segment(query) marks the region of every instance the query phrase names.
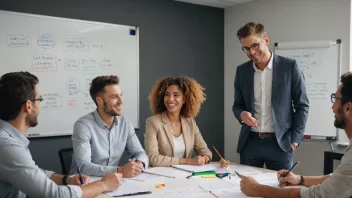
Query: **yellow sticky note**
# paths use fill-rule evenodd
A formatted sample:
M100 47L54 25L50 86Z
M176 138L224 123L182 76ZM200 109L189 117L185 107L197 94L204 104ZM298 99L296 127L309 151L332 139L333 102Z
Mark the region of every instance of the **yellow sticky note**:
M216 175L202 175L204 176L200 176L203 178L216 178Z

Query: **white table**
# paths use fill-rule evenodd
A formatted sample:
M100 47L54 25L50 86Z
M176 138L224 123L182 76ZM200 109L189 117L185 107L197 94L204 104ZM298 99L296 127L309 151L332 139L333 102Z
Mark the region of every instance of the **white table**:
M184 188L197 187L200 185L218 189L225 188L233 186L230 182L225 181L218 178L201 178L197 177L189 179L185 178L191 174L185 171L180 171L180 175L175 178L160 177L150 180L146 182L133 180L129 180L135 185L149 189L153 193L149 194L140 195L132 196L128 196L135 198L135 197L146 198L162 198L166 197L165 192L171 190ZM257 168L263 171L263 173L274 172L273 170L263 169ZM105 194L99 196L96 198L112 198ZM165 184L165 187L161 188L154 188L159 184ZM243 166L243 165L232 163L234 165ZM170 169L174 169L171 166Z

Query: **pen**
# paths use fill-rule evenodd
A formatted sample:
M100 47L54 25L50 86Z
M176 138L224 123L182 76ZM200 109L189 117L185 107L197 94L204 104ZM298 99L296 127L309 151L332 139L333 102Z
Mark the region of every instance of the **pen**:
M222 160L223 158L221 155L215 147L214 145L213 147L215 151Z
M238 175L236 176L240 177L240 175L237 171L233 171Z
M155 173L147 172L143 170L141 171L144 173L153 175L166 177L170 178L174 178L176 177L165 175Z
M80 170L78 166L76 166L77 168L77 172L78 172L81 184L82 185L84 185L84 183L82 175Z
M217 198L219 198L219 197L209 190L206 189L199 185L199 189L200 188L205 191L210 193L212 195Z
M228 173L224 173L220 178L221 179L228 176L229 174Z
M282 177L283 178L287 176L296 166L299 162L298 160L288 171L287 173L280 177Z

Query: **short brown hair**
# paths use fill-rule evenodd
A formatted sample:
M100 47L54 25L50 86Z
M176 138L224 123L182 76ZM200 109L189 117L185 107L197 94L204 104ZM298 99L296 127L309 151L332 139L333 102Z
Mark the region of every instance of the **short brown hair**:
M117 76L112 75L108 76L99 76L93 79L90 88L90 95L96 105L97 105L96 98L99 93L104 91L105 86L114 84L117 85L119 84L119 77Z
M237 31L237 36L239 40L240 40L249 36L252 35L256 34L257 35L261 35L265 34L264 27L265 26L259 23L250 22L248 23L242 27Z
M164 102L164 96L167 88L172 85L177 85L182 91L184 95L184 100L185 102L182 107L180 112L181 116L188 118L192 117L196 117L200 109L201 105L206 99L206 94L203 92L204 88L197 81L192 78L184 76L179 77L175 78L167 76L161 79L156 82L151 91L149 96L150 104L151 109L153 114L158 114L164 112L166 109Z
M341 80L342 86L340 91L342 98L342 103L340 104L343 104L347 102L352 102L352 72L347 72L342 75L341 76Z

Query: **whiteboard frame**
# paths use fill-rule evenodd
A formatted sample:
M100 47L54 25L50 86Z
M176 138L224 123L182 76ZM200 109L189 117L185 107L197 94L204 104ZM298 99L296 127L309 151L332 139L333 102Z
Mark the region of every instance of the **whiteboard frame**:
M296 43L298 45L294 47L284 48L287 49L302 49L313 48L317 47L318 48L322 46L319 44L324 44L329 43L331 47L331 45L338 45L338 66L336 87L337 89L340 83L340 82L342 58L342 44L341 39L338 39L334 40L315 41L287 42L281 42L281 43L288 44ZM336 135L334 136L323 136L309 135L311 137L303 140L322 141L338 141L339 139L339 135L338 128L334 127L336 128ZM279 49L279 45L280 43L276 42L274 45L274 54L276 55L277 50ZM299 47L299 44L303 44L304 42L304 46Z
M44 15L33 14L17 12L2 10L0 10L0 14L14 15L18 16L31 17L43 19L57 20L64 21L82 23L90 24L101 25L112 27L127 28L136 30L135 34L137 42L136 41L137 47L136 45L137 53L137 85L138 83L137 90L137 124L136 128L133 129L137 130L140 129L140 63L139 42L139 27L137 26L132 26L116 24L101 22L84 20L67 18L60 17L56 17ZM25 136L28 138L55 137L56 136L71 136L72 134L73 133L69 133L65 132L66 133L38 133L30 134L26 133Z

